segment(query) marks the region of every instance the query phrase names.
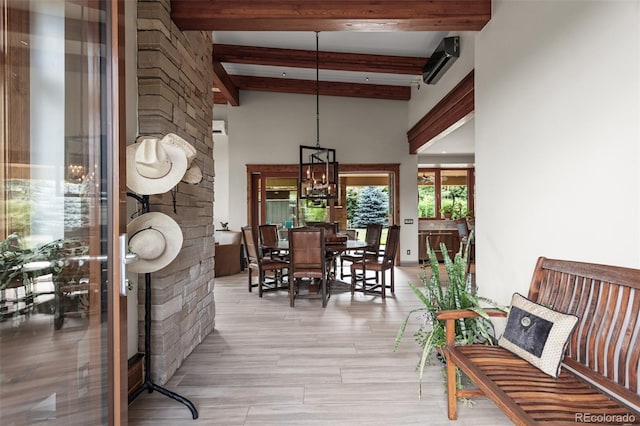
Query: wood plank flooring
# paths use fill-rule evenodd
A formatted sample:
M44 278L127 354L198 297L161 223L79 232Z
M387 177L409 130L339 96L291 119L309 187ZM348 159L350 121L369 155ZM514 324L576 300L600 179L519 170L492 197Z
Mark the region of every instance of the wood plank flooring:
M199 412L199 418L195 421L185 406L156 392L141 394L129 407L129 425L376 425L510 425L510 421L488 400L478 399L473 407L460 406L458 422L450 422L447 418L442 366L435 364L426 368L422 399L418 399L418 375L415 369L421 351L413 339L419 318L412 319L399 351L393 352L394 340L401 322L410 310L421 305L406 283L419 283L417 267L396 267L396 296L387 295L386 302L379 296L336 290L323 310L320 300L297 300L295 308L290 308L287 291L267 293L260 299L255 291L248 293L246 272L215 280L216 318L215 330L199 345L164 387L193 401Z

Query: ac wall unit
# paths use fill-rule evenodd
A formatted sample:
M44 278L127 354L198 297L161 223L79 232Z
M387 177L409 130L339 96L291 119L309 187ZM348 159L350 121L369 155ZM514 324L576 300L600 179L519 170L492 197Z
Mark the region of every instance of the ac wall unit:
M214 135L225 135L227 134L226 121L224 120L213 120L213 124L212 126Z
M445 37L437 47L432 54L423 68L423 81L427 84L435 84L451 66L459 56L460 50L459 36Z

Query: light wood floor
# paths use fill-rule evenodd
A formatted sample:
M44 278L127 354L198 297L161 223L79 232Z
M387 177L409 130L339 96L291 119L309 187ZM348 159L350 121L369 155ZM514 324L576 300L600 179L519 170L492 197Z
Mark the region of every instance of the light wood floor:
M507 425L512 423L489 401L480 398L472 408L460 405L458 422L448 422L441 366L435 364L427 368L423 385L423 398L418 400L418 376L415 369L420 351L412 336L419 321L417 314L410 323L404 341L396 353L392 349L399 325L409 311L421 305L407 284L410 280L418 285L419 268L398 267L396 271L396 293L383 301L380 297L357 293L352 297L349 292L333 293L326 308L322 309L320 300L297 300L295 308L289 308L288 292L267 293L261 300L255 291L248 293L246 273L215 279L216 329L195 349L165 387L191 400L200 412L196 421L185 406L158 393L143 393L128 407L130 425L370 425Z

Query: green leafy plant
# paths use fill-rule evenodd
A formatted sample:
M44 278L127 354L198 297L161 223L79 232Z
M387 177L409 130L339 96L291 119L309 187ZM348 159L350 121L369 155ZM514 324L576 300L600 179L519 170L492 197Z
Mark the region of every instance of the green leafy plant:
M79 266L71 265L64 260L75 256L80 256L88 254L88 246L83 241L73 238L59 239L39 246L33 249L24 248L20 237L16 234L11 234L8 238L0 242L0 289L4 289L11 283L15 281L22 281L23 285L29 287L31 280L40 273L51 273L58 275L69 269L79 268ZM23 267L36 262L49 262L49 267L40 270L28 271Z
M447 215L451 217L453 216L455 209L455 208L454 204L444 204L441 209L441 213L446 217Z
M448 285L443 285L440 276L440 265L435 252L431 246L427 244L429 264L423 268L420 277L423 287L421 288L409 282L411 288L423 305L410 311L402 323L395 340L394 351L399 347L409 321L416 313L420 313L421 323L418 330L414 335L414 339L422 349L422 354L417 366L420 382L419 394L421 398L422 382L424 368L430 361L430 357L434 351L439 352L446 343L445 322L436 318L439 312L449 310L469 309L477 313L478 317L461 319L455 322L455 340L456 344L484 343L493 345L496 341L493 326L485 309L490 308L504 309L495 302L483 297L478 296L476 290L472 289L471 276L467 269L470 244L473 237L471 233L466 244L455 254L454 259L450 258L445 243L441 244L445 268L448 279ZM461 386L460 374L458 374L458 385Z

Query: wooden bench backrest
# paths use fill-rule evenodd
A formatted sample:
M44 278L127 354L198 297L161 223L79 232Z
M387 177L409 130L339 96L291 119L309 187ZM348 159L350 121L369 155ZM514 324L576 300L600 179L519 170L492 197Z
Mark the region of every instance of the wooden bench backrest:
M530 299L555 310L576 315L579 319L568 346L564 361L565 365L584 375L602 387L633 404L640 406L640 395L638 387L638 366L640 358L640 323L638 316L640 309L640 270L620 267L542 258L538 259L529 292Z

